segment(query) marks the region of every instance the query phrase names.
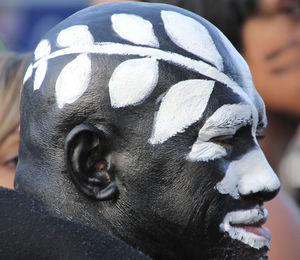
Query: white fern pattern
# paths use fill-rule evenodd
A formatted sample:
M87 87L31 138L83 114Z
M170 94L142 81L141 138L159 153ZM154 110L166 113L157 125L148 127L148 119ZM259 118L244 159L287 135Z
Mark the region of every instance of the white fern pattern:
M216 80L226 85L247 102L253 104L246 92L234 81L223 72L223 61L215 46L211 36L205 27L195 20L182 14L171 11L161 11L161 16L167 33L170 38L176 45L201 58L203 60L197 60L175 53L165 51L158 48L159 44L150 21L136 15L124 14L115 14L111 16L112 27L121 38L127 40L134 45L110 42L95 42L87 26L74 26L61 31L57 39L57 44L66 48L58 50L47 55L39 55L39 59L35 61L32 67L34 69L44 65L48 60L61 56L71 54L83 55L88 54L127 55L133 55L141 57L140 59L127 60L120 64L115 70L112 75L109 86L109 92L112 106L117 108L132 105L137 105L143 102L151 93L157 84L158 78L158 61L164 61L190 70ZM165 98L156 116L153 128L153 132L149 142L153 144L162 143L172 136L184 130L199 119L209 99L213 84L209 81L199 80L197 82L207 94L203 103L203 108L197 107L197 115L193 116L188 122L177 120L173 128L162 123L165 116L171 113L161 111L166 111L172 107ZM86 90L89 79L83 80L76 88L77 94L69 94L70 98L67 97L68 93L72 93L71 87L65 87L66 81L62 84L63 73L69 69L62 71L58 81L60 81L56 90L58 105L61 109L65 103L71 103L77 100ZM171 87L168 93L169 97L178 90L179 86L184 86L192 89L197 88L195 82L183 83L179 83ZM142 70L138 70L133 76L127 76L138 66L146 68L147 72L147 79L141 84L137 79L141 78ZM178 28L174 25L174 19L179 19L183 25ZM82 75L89 77L88 69L84 68ZM132 84L134 87L130 89L130 96L124 94ZM187 39L187 35L192 35L192 45ZM120 79L127 81L126 84L122 84ZM137 33L131 28L134 28L142 33ZM61 88L67 88L69 91L62 91ZM205 61L205 60L215 65L214 67ZM87 39L84 43L81 39ZM41 78L37 84L40 85ZM185 108L190 111L192 108ZM190 32L185 32L190 28ZM197 47L195 41L199 43ZM78 63L81 68L83 65ZM85 61L89 58L86 56Z

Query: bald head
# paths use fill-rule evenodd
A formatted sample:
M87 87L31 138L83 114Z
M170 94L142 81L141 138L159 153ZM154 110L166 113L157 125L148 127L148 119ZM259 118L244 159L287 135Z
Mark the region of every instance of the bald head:
M253 85L248 67L242 58L220 31L201 17L182 9L167 5L123 2L100 5L80 11L56 26L38 44L24 80L21 105L21 138L19 163L17 171L16 187L41 201L53 212L63 217L76 220L113 233L153 257L172 258L176 255L197 258L208 254L206 246L223 248L221 254L226 254L227 245L238 248L250 247L249 254L260 256L264 254L270 241L265 235L256 244L254 234L246 232L246 239L225 236L232 230L222 228L227 213L239 209L254 209L263 212L262 201L270 199L278 192L279 182L260 152L256 136L266 125L264 105ZM262 159L259 170L264 175L258 184L248 180L248 173L238 174L238 168L248 164L252 153ZM216 216L210 214L219 209L219 201L227 201L229 206ZM183 248L177 246L185 241Z

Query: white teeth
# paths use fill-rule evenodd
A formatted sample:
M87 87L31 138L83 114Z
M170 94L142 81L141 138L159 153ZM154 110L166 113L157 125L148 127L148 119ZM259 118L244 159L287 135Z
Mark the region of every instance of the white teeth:
M240 227L232 226L233 225L247 225L255 223L267 218L268 214L267 210L262 206L257 206L248 210L243 210L235 211L227 213L223 221L220 225L220 232L227 232L232 239L238 240L254 248L259 249L265 246L269 248L270 246L270 239L262 236L257 235L253 233L247 232L244 228Z

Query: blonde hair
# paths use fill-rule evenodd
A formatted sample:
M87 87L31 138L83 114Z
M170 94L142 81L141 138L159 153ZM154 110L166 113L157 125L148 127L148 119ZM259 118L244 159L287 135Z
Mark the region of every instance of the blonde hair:
M20 96L20 92L24 76L31 54L27 53L23 54L20 54L12 52L0 52L0 146L6 138L13 132L18 128L20 120L19 108Z

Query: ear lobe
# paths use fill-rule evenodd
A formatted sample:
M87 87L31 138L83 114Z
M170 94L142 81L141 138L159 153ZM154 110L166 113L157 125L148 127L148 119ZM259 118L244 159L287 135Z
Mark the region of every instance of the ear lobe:
M64 150L65 154L65 161L67 172L71 175L71 179L79 190L89 197L94 199L103 201L107 200L111 200L117 197L118 193L118 189L114 181L108 171L108 164L106 159L109 154L107 147L108 145L108 136L102 131L92 126L84 124L81 124L72 129L69 133L66 138Z

